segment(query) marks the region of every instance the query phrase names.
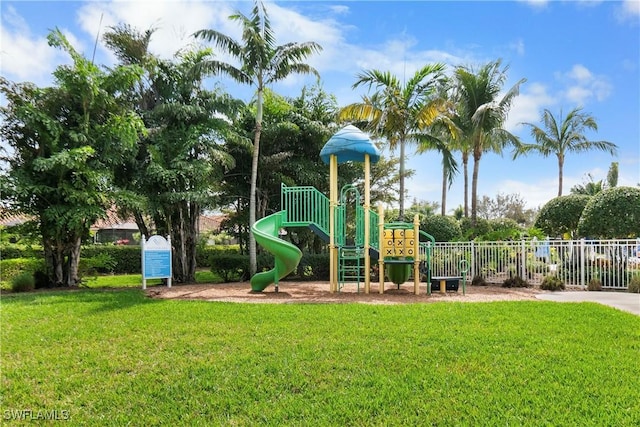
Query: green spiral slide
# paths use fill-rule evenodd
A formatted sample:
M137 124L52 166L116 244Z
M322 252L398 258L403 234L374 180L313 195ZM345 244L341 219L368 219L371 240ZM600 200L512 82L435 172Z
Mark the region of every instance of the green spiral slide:
M276 283L281 279L293 271L297 266L302 256L301 251L294 245L278 237L279 231L284 218L285 212L281 211L258 220L253 226L252 231L257 242L269 252L274 255L275 261L275 267L269 271L256 273L251 279L251 289L255 292L261 292L272 283Z

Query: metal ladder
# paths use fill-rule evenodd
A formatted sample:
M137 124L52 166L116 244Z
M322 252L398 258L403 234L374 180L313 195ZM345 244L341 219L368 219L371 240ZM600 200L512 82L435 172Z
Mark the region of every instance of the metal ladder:
M360 282L364 283L364 277L366 272L364 270L365 265L364 258L364 248L359 246L351 247L344 246L346 247L340 247L338 253L339 262L338 279L338 290L341 290L347 282L357 282L357 290L359 294Z

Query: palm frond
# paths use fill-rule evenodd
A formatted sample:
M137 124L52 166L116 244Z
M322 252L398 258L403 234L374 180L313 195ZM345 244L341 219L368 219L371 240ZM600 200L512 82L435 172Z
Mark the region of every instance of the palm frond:
M253 81L249 75L243 71L225 62L213 60L209 60L196 63L191 71L192 75L218 75L223 74L242 84L252 84Z
M242 46L235 40L229 36L214 30L208 29L203 29L193 33L193 37L204 40L208 42L213 42L214 46L222 50L223 52L228 54L235 58L241 58L243 51Z

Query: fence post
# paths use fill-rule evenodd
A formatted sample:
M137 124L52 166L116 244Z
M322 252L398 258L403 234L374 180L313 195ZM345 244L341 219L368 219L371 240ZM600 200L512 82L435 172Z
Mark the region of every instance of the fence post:
M525 241L523 238L521 241L521 270L519 274L522 279L527 280L526 261L526 248Z
M472 273L472 280L477 275L475 257L475 251L474 242L472 239L471 244L471 266L470 270Z
M581 238L583 239L580 239L580 284L583 290L585 288L585 238Z

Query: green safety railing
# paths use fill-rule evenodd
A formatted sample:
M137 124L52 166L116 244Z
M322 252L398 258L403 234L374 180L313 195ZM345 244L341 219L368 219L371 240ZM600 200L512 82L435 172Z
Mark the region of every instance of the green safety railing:
M283 221L282 227L304 227L314 224L323 232L329 235L329 216L330 202L328 197L312 186L306 186L288 187L282 183L281 188L281 205L287 216ZM342 246L346 245L347 228L345 203L336 207L336 246ZM356 233L354 242L355 246L362 246L364 242L364 221L365 209L358 202L356 203L355 224ZM370 222L370 245L374 250L379 250L379 230L378 225L379 217L376 211L370 208L369 212ZM407 223L391 223L384 226L411 228L413 224ZM356 193L356 199L360 195Z
M292 187L288 187L282 183L281 190L281 203L282 209L286 211L286 217L281 226L288 227L307 226L314 223L319 229L328 235L329 233L329 211L330 203L328 198L322 193L314 187L310 186Z

